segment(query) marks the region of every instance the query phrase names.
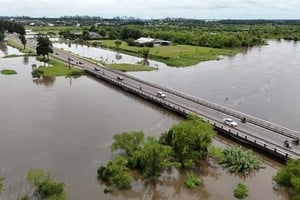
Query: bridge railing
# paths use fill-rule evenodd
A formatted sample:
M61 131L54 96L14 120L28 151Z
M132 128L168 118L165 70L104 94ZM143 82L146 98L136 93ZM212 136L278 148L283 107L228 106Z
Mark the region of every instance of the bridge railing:
M121 72L116 71L108 68L105 68L105 69L121 75L135 80L144 84L146 84L156 88L181 97L209 108L240 119L246 119L246 121L253 124L264 128L280 134L291 138L294 139L300 138L300 133L294 130L275 124L262 119L257 118L248 114L243 113L223 106L216 104L200 98L189 95L184 94L180 92L174 90L148 81L142 80L134 76Z
M300 154L297 153L271 142L250 134L232 130L228 127L223 125L208 117L202 117L204 121L206 121L211 124L217 129L230 135L243 141L259 148L283 159L294 158L299 158ZM96 72L90 69L89 72L97 76L99 76L103 79L126 90L139 95L140 96L151 101L159 104L175 112L185 116L190 113L192 113L192 111L188 109L174 103L169 102L163 99L157 97L148 92L122 82L106 75L100 72Z

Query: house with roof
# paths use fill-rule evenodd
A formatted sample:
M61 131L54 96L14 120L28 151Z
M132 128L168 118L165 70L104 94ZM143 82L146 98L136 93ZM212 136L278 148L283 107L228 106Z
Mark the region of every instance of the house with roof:
M139 46L167 46L171 45L172 42L171 41L156 39L148 37L142 37L134 41L135 44Z

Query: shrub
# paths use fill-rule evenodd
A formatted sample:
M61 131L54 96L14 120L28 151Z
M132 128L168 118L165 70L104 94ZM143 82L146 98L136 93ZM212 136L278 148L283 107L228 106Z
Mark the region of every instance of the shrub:
M193 189L201 185L202 182L200 178L192 174L188 174L186 179L185 182L186 187L190 189Z
M132 132L130 133L126 132L119 134L117 134L113 136L114 140L113 144L111 146L111 150L114 151L120 149L124 150L128 155L132 154L135 151L141 148L142 143L144 140L144 134L142 131L138 131L136 132Z
M84 71L72 71L67 75L69 76L78 77L84 74Z
M190 164L192 160L195 164L199 159L202 159L206 157L208 149L208 147L211 143L215 132L214 131L212 126L201 119L195 115L189 115L187 120L175 125L167 132L161 135L160 139L159 139L162 144L171 146L176 156L182 164L182 167L185 167L184 162L188 161Z
M120 189L125 189L130 187L131 179L132 181L132 176L128 168L127 167L128 162L125 158L121 156L117 156L115 159L108 162L107 167L102 166L98 168L97 172L98 174L98 178L104 181L106 181Z
M223 150L224 157L223 158L220 162L224 167L228 169L230 173L244 173L245 175L249 174L252 170L259 170L261 167L262 163L260 159L251 152L253 151L244 151L240 148L234 147L229 147Z
M194 160L190 159L186 159L182 161L183 168L187 169L191 169L195 167L195 163Z
M108 188L105 188L103 192L106 193L112 193L113 189L112 191L112 188L106 187Z
M52 176L50 172L43 171L42 169L30 169L27 176L27 181L35 187L35 194L38 198L47 199L63 200L67 198L64 192L64 183L61 183L54 181Z
M246 185L242 183L239 183L235 189L234 192L234 196L238 199L246 199L244 198L248 197L248 189Z
M0 73L7 75L13 75L18 73L14 70L9 69L5 69L0 71L2 72Z
M0 194L3 192L4 188L4 183L3 185L4 178L2 177L0 177Z
M142 147L138 154L139 156L138 160L140 161L139 165L142 169L143 173L144 176L148 178L158 175L160 171L172 165L172 162L168 160L170 156L172 151L171 147L160 144L158 141L153 138L147 138L147 139L144 144L143 149Z
M31 73L33 77L39 77L43 75L44 73L44 72L37 68L38 69L34 69Z
M223 153L223 149L218 147L212 146L211 145L208 149L208 155L213 158L219 161L221 161L222 160L224 156Z
M276 177L275 175L274 179L279 185L287 186L286 187L290 188L290 191L293 197L293 199L300 199L300 160L289 160L286 166L277 172Z

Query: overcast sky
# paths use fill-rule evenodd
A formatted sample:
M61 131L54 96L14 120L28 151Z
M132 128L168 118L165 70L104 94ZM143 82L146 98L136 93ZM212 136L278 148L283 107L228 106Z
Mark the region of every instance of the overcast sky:
M109 17L120 16L129 16L143 18L153 18L176 17L207 19L294 19L300 19L300 0L0 0L0 16L16 16L51 17L82 15Z

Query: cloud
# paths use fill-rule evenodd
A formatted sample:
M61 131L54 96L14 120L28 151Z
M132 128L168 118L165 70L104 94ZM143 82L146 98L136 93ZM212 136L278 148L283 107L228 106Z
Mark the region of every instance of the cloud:
M0 14L12 16L20 15L35 16L53 16L76 15L88 15L108 17L117 16L131 16L145 18L154 18L171 16L172 17L212 18L214 19L221 18L300 18L300 14L297 9L300 7L300 1L296 0L275 0L200 0L149 0L143 1L139 0L19 0L15 1L9 0L0 0ZM16 6L16 1L19 6Z

